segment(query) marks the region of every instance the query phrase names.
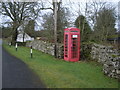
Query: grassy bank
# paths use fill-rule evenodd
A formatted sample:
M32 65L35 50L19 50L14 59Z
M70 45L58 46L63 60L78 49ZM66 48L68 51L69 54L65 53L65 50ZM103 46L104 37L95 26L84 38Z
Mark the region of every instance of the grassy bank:
M102 66L101 66L94 62L79 62L81 63L67 62L59 59L55 59L54 57L36 50L33 50L33 57L31 60L30 55L30 48L22 47L18 47L18 51L16 52L14 47L12 45L11 49L9 46L5 45L4 46L8 52L9 52L13 55L19 58L29 66L29 68L33 70L41 79L46 85L47 87L54 88L116 88L118 87L118 83L116 79L113 79L108 77L103 74L102 70Z

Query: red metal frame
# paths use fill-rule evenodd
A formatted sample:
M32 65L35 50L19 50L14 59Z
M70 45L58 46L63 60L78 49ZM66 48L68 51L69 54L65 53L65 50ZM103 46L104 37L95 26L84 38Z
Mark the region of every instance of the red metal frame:
M64 29L64 60L69 61L70 61L74 62L79 61L80 57L80 29L72 27L70 28Z

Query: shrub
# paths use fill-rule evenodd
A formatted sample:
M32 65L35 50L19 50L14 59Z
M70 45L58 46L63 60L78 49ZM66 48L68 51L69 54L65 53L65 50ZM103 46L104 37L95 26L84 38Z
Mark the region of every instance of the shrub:
M81 60L90 60L91 58L91 53L90 53L92 48L92 44L94 43L88 42L82 42L81 44L80 57Z

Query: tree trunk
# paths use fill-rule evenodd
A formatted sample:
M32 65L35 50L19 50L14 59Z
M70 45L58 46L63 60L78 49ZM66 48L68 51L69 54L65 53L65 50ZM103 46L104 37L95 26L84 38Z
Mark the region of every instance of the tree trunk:
M12 42L14 46L17 40L18 31L17 30L19 26L14 22L13 25L13 29Z
M17 40L18 31L16 30L14 30L12 37L12 42L14 45Z
M23 41L24 43L25 35L25 31L23 34Z

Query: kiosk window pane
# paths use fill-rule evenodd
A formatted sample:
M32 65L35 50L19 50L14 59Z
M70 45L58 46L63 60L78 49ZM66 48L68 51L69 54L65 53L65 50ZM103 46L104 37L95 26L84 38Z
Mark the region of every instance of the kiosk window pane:
M68 57L68 35L65 35L65 57Z
M72 38L72 42L71 53L72 51L71 55L72 53L71 58L77 58L78 54L77 51L78 53L78 38ZM71 37L72 37L72 36L71 35Z

